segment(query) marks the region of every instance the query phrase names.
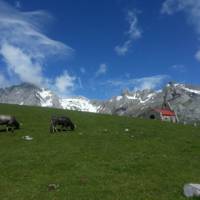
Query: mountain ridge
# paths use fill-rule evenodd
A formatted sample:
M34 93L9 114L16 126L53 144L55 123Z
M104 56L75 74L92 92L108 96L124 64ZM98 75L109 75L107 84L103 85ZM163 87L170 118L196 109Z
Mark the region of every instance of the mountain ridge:
M80 96L67 98L63 98L58 96L53 92L49 89L41 88L32 84L26 83L22 83L22 84L0 89L0 103L16 104L23 105L31 105L45 107L50 107L89 112L121 115L125 115L133 117L138 117L149 108L154 108L161 107L163 103L163 99L167 90L167 101L170 101L170 105L177 114L181 122L188 123L200 122L200 109L198 106L200 103L200 87L191 85L175 83L173 84L173 88L170 88L167 84L162 90L156 91L147 89L140 91L124 91L119 95L103 101L101 100L91 100L85 97ZM177 98L173 100L174 93L178 94Z

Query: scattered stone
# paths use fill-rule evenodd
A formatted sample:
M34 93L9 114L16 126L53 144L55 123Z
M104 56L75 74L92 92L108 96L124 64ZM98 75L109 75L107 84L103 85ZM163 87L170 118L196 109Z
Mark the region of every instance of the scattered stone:
M88 178L84 176L82 176L81 178L80 176L79 183L82 185L84 185L88 183Z
M29 141L33 140L33 137L31 137L27 135L28 136L23 136L22 139Z
M53 191L58 189L59 188L59 184L49 184L48 187L48 191Z
M189 184L185 184L184 187L184 195L187 197L200 197L200 184L196 184L190 183Z
M129 132L129 129L127 128L123 131L128 132Z

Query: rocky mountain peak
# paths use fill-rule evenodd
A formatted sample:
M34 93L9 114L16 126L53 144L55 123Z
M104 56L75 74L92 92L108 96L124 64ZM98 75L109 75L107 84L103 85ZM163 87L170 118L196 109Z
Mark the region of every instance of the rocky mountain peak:
M47 107L53 107L74 110L90 112L124 115L135 117L141 116L141 114L150 108L159 108L163 105L164 101L167 101L175 112L176 112L181 122L187 122L191 123L195 122L200 122L200 110L199 106L200 102L200 87L191 85L175 83L171 83L167 85L162 90L156 91L151 90L133 91L125 90L118 96L113 97L106 101L90 100L84 97L80 96L75 97L65 98L58 97L55 93L50 90L38 87L32 84L26 83L22 83L22 84L9 87L8 88L0 89L0 103L7 103L23 105L33 105Z

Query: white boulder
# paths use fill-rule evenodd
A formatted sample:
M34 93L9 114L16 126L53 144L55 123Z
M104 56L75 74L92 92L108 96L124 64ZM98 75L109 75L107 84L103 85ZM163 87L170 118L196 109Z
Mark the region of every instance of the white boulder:
M200 197L200 184L196 184L190 183L189 184L185 184L184 187L184 195L187 197Z

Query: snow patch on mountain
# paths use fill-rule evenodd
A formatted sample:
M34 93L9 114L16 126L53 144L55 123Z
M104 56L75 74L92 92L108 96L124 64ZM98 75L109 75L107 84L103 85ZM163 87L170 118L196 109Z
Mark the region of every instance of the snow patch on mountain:
M98 110L98 106L93 105L90 101L89 99L82 97L76 97L72 98L66 98L60 99L61 106L65 109L74 110L82 111L87 112L91 112L96 113Z
M119 101L124 98L122 96L118 96L117 95L116 100Z
M52 107L53 105L53 95L51 91L49 90L47 90L43 88L41 90L37 92L38 96L39 96L40 102L42 107Z
M143 104L144 104L149 101L153 99L156 94L157 93L151 93L147 95L147 96L144 100L140 99L140 103Z
M144 94L140 91L138 91L131 94L128 94L124 95L124 99L125 98L131 101L135 101L139 103L144 104L149 101L153 99L154 97L155 95L156 97L156 92L151 93L153 92L151 92L146 94L144 92Z
M188 92L200 95L200 90L194 89L189 88L182 84L178 84L180 85L177 84L179 87L184 90Z
M132 95L134 96L126 95L125 97L130 100L138 100L137 94Z

